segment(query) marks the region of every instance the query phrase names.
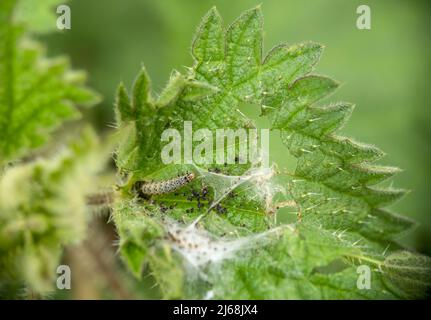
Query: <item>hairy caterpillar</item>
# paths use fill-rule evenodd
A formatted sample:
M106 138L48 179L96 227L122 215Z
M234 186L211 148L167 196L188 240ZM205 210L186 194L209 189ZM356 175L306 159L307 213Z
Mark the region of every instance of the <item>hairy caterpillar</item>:
M178 189L191 182L195 177L195 173L187 173L178 177L163 181L158 181L145 183L141 183L140 190L144 195L156 195L169 193L174 191Z

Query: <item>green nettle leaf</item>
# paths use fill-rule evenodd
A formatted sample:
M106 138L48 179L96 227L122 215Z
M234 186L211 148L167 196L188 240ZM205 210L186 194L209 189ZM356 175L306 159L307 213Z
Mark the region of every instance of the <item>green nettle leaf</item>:
M0 149L0 165L13 160L25 153L26 150L40 146L45 142L49 132L64 120L77 118L80 114L74 104L91 105L98 101L98 95L83 86L86 77L84 73L69 70L69 61L65 58L49 59L45 57L43 47L23 36L23 26L16 21L21 11L17 9L24 3L20 1L4 0L0 5Z
M411 253L406 251L400 251L387 256L382 265L382 268L387 275L387 279L386 279L388 286L392 287L401 297L408 298L420 298L424 296L431 285L431 275L429 271L431 267L431 259L425 256Z
M414 223L383 208L401 197L406 191L382 187L379 183L393 176L399 169L372 164L384 155L379 149L336 135L353 110L353 104L341 102L320 106L319 101L333 92L340 85L332 79L311 73L323 52L323 45L311 42L277 46L262 57L262 11L257 7L244 13L225 30L217 10L213 7L203 19L193 42L192 53L195 63L184 76L175 70L161 95L153 94L145 68L141 70L129 94L123 85L119 86L116 106L118 129L121 140L116 153L117 166L125 181L118 187L112 214L120 235L120 250L125 261L139 279L145 271L153 276L165 298L195 298L354 299L410 298L423 297L429 286L430 258L401 250L396 239ZM237 164L204 166L192 164L164 165L161 160L161 133L166 129L184 130L184 121L192 121L194 130L206 128L214 133L217 128L253 128L253 122L237 110L243 102L260 106L262 116L267 116L272 129L280 131L282 140L291 154L297 158L297 166L293 173L279 174L276 169ZM173 193L140 196L136 186L147 181L167 181L187 171L193 171L197 178ZM291 206L298 216L297 223L285 225L276 222L277 209Z
M46 142L50 132L65 120L77 118L80 114L75 104L90 105L98 101L98 95L83 86L86 74L69 70L69 62L64 58L49 59L44 56L44 47L28 38L29 32L44 32L55 27L53 5L61 3L57 0L40 0L36 6L32 0L1 0L0 5L0 298L14 298L25 296L27 290L32 293L44 294L53 289L57 270L64 245L75 243L85 236L87 215L86 196L94 184L95 173L102 168L108 153L99 148L96 136L90 129L84 130L83 134L60 153L47 159L34 158L30 150ZM19 157L25 157L25 161L19 162ZM9 166L5 166L10 162L16 162Z
M101 167L101 162L98 144L95 134L87 128L80 137L61 153L51 159L45 159L22 165L17 165L7 170L0 180L0 263L2 267L0 273L0 297L12 293L6 289L10 282L19 283L17 279L21 280L28 287L39 293L44 293L52 289L55 283L56 271L62 251L62 246L80 241L85 236L87 216L86 195L93 191L92 183L95 175Z

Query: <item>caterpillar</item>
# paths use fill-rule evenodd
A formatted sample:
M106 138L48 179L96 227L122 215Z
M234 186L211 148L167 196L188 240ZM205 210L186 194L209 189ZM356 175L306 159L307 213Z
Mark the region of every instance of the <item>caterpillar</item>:
M191 182L195 177L195 173L187 173L185 174L168 180L151 182L146 183L142 183L140 187L140 191L145 195L156 195L169 193L174 191L178 189Z

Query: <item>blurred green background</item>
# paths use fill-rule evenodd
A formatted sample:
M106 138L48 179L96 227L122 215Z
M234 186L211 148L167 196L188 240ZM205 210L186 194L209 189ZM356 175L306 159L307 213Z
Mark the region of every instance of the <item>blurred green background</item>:
M101 131L109 129L113 122L113 106L115 90L121 79L129 86L143 62L152 77L155 91L160 91L173 68L182 71L193 63L189 52L193 35L201 17L215 4L227 25L243 11L261 3L265 20L265 52L280 42L294 43L308 39L326 44L326 50L316 72L330 76L342 82L343 86L330 100L334 101L343 100L356 103L356 110L342 133L360 141L376 144L388 154L380 163L400 167L405 170L391 181L394 186L410 189L412 193L391 207L396 211L420 221L421 225L414 233L402 239L405 244L431 255L431 216L429 212L431 184L430 166L431 152L429 141L431 137L431 123L429 79L431 46L430 41L430 1L408 1L386 0L372 1L338 0L327 1L319 0L266 0L259 2L251 0L224 1L208 0L125 0L121 1L73 0L70 4L72 15L72 29L44 36L51 55L63 54L70 55L74 68L82 68L88 70L90 85L104 95L104 102L86 115ZM357 30L356 25L356 8L364 3L371 6L372 30ZM285 161L287 150L274 138L270 149L273 160ZM259 113L246 111L249 115ZM285 165L292 166L288 160Z

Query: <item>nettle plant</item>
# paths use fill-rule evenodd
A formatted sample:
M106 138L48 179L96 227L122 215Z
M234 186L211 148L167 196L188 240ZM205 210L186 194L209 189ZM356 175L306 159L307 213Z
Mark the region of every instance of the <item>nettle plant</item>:
M54 152L46 146L50 132L65 120L79 118L81 113L76 105L89 106L99 102L99 96L84 86L85 73L72 71L66 58L47 58L42 45L32 39L28 31L47 32L51 28L36 17L50 17L49 7L58 1L48 0L40 1L37 15L32 9L33 1L1 0L0 5L0 298L34 297L52 290L57 276L56 270L60 262L63 246L76 243L85 236L88 211L86 203L86 194L94 191L92 186L98 172L103 166L103 158L96 154L103 154L96 135L90 128L83 129L81 134L66 147L56 147ZM47 147L44 151L33 152L34 147Z
M320 107L318 101L335 91L339 84L332 79L311 73L324 50L321 44L311 42L277 46L262 58L262 18L260 7L247 11L225 30L217 10L213 7L203 19L192 44L194 64L185 75L174 72L164 91L157 97L153 97L145 70L141 70L129 95L121 84L117 97L117 114L118 128L123 140L116 153L116 163L125 183L119 187L113 209L113 217L119 232L121 254L136 276L141 277L144 268L153 275L165 298L250 298L275 299L294 298L323 299L346 298L409 298L422 297L430 284L430 258L403 250L395 241L398 235L411 227L413 223L382 208L400 198L406 191L373 186L399 172L397 168L373 165L383 154L379 149L336 134L352 112L353 104L342 102ZM176 128L181 132L184 121L193 121L193 128L251 128L252 121L236 110L245 102L260 107L263 115L269 119L272 128L280 131L282 141L290 153L298 159L294 173L285 173L281 170L240 165L165 165L160 161L161 133L165 128ZM163 181L185 172L193 172L197 177L179 191L156 195L148 199L137 196L133 187L141 180ZM285 225L276 223L277 210L287 205L295 207L299 216L295 223ZM358 268L361 264L368 266L372 273L370 287L358 288Z
M119 86L116 105L118 128L122 141L116 151L116 162L123 181L117 189L112 215L119 232L121 255L137 278L147 272L153 276L165 298L283 299L288 298L323 299L346 298L412 298L423 297L430 284L430 258L401 249L395 238L413 225L412 221L392 213L382 208L403 196L404 190L375 186L398 172L397 168L371 164L384 155L377 147L359 143L336 134L351 114L354 105L343 102L322 106L317 103L337 89L338 83L332 79L312 73L324 49L321 44L310 42L275 47L266 56L262 56L262 12L258 7L244 13L225 30L217 10L213 7L203 19L192 44L194 64L185 75L174 72L164 91L157 97L153 96L146 70L140 70L129 95L123 85ZM193 121L193 128L252 128L254 123L237 110L243 102L261 107L262 116L268 117L272 130L279 130L286 150L298 160L294 172L279 172L275 168L241 165L164 165L160 159L161 135L165 128L183 129L184 121ZM157 192L149 198L138 194L136 185L144 181L152 181L162 187L164 181L191 171L196 178L187 182L180 191ZM283 225L276 222L277 211L284 206L294 207L299 217L295 223ZM361 287L358 273L364 264L371 272L370 286ZM146 183L143 189L152 188Z
M245 12L226 31L215 7L204 17L193 42L192 53L195 64L184 73L174 71L165 89L158 96L152 92L147 72L142 68L130 92L120 83L116 100L117 142L115 153L118 181L109 197L91 196L105 157L93 133L87 129L79 139L53 157L32 160L30 150L46 141L47 129L79 114L73 104L95 102L96 94L83 87L83 77L71 72L65 62L43 58L39 48L29 44L19 19L15 19L16 1L7 0L0 3L0 162L2 169L0 184L0 296L11 295L24 287L40 293L46 292L54 283L62 247L80 240L85 233L86 218L91 214L86 203L90 199L107 200L119 237L119 252L127 266L139 280L150 273L164 298L283 299L423 298L429 288L431 263L428 257L404 250L395 238L413 226L413 222L382 208L402 197L405 191L376 186L396 173L399 169L371 164L384 155L377 147L361 144L336 134L351 113L353 106L344 102L321 106L318 101L331 94L339 85L334 80L312 73L323 49L320 44L310 42L276 47L262 58L262 15L259 7ZM164 144L161 138L163 131L170 128L182 132L185 121L192 121L194 129L254 128L253 121L237 110L244 103L260 108L262 116L268 117L272 130L280 132L286 151L297 158L296 168L291 170L248 164L163 164L161 154ZM287 207L297 215L295 221L289 224L277 223L278 212Z

